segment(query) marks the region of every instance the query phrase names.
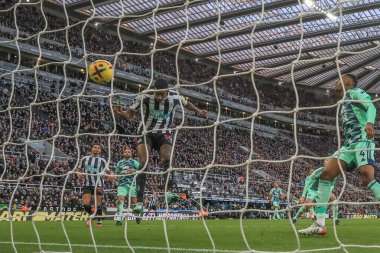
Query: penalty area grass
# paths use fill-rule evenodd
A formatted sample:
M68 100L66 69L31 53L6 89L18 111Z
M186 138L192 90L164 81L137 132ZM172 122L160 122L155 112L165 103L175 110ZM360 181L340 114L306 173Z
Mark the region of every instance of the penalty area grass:
M168 252L167 246L171 247L169 252L213 252L213 244L217 252L243 252L249 250L248 245L252 250L269 251L293 251L297 249L297 239L289 220L241 220L228 220L205 220L210 236L201 220L193 221L181 221L173 220L165 221L169 244L166 243L163 221L144 221L139 225L132 221L127 222L127 226L116 226L114 221L106 220L101 228L96 227L94 222L92 227L93 239L91 234L91 230L85 226L85 221L64 221L63 224L66 230L69 242L66 237L60 221L39 221L34 223L38 232L41 245L41 250L32 222L13 222L13 246L12 244L10 222L6 221L0 222L0 253L16 252L24 253L41 252L69 252L82 253L97 252L101 253L110 252L114 253L125 252ZM341 225L337 226L337 236L343 245L349 246L345 249L349 252L380 253L380 219L368 219L353 220L341 219ZM300 250L307 252L344 252L335 238L331 220L327 220L327 227L328 233L324 236L300 236ZM311 220L301 220L296 225L296 229L303 229L311 224ZM353 247L349 245L359 245L374 246L379 245L378 247L364 248ZM327 251L316 250L324 248L332 248ZM127 232L128 243L125 237L125 227ZM248 246L246 244L242 233L244 233ZM133 251L129 248L128 244L132 247Z

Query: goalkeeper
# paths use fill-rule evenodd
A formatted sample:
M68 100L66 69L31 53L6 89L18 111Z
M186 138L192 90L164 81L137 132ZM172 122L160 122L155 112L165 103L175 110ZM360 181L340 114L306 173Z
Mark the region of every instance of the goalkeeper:
M116 221L117 219L116 225L122 225L122 216L123 214L125 197L130 195L131 204L133 204L133 210L135 214L142 213L143 207L141 206L136 206L137 199L136 188L136 183L133 175L129 175L135 172L139 169L139 161L132 159L132 151L130 147L126 146L123 153L123 159L119 161L115 167L115 171L117 175L123 175L119 177L117 192L117 214ZM139 223L142 219L135 219Z
M319 184L319 179L321 174L323 173L324 167L321 167L316 170L312 168L309 169L309 176L307 176L302 194L302 196L299 201L302 205L305 201L307 203L301 207L293 218L292 220L295 225L300 216L311 209L314 217L314 204L316 200L317 192ZM334 204L332 206L332 210L334 213L334 220L337 225L340 223L338 219L338 205ZM332 192L335 186L336 182L336 177L332 183L330 191L330 197L329 202L332 202L336 200L335 196ZM326 159L324 162L324 166L326 166L330 159Z

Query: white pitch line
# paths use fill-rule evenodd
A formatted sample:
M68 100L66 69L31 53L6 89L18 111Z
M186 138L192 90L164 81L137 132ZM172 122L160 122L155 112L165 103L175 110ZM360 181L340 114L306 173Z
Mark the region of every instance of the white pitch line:
M215 251L211 249L207 249L187 248L172 248L170 249L174 251L193 252L211 252L232 253L238 253L247 252L247 251L225 250L216 249ZM133 246L131 247L135 249L154 250L162 250L167 251L167 247L157 247L137 246ZM101 245L97 244L96 246L100 248L114 248L129 249L129 247L128 246L108 245ZM41 243L41 245L50 246L69 246L69 244L59 243ZM71 244L72 247L85 247L92 248L95 246L92 244ZM17 244L26 245L38 245L38 243L32 242L14 242L17 246ZM0 244L11 244L11 242L0 241Z
M209 226L212 228L239 228L241 227L237 225L235 226L231 225L229 226ZM83 223L83 225L76 224L72 225L69 224L65 226L70 227L82 227L86 228L86 227ZM103 224L103 227L117 227L114 225L109 225ZM250 227L248 226L241 226L244 228ZM269 226L272 227L282 227L280 226ZM199 227L197 226L189 226L192 227ZM161 226L163 225L158 225ZM170 225L169 227L171 227Z

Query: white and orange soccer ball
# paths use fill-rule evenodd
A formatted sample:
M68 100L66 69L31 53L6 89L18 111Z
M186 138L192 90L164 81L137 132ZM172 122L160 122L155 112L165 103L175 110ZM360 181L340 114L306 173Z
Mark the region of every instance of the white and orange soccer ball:
M89 66L88 71L89 76L92 81L98 84L106 84L110 82L111 82L113 75L113 67L111 63L105 60L98 60L94 62Z

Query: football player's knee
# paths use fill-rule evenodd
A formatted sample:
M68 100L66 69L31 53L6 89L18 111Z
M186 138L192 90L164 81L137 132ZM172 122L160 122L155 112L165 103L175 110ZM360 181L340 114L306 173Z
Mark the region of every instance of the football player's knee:
M371 165L365 165L360 168L360 172L363 185L364 186L366 187L370 182L374 180L374 167Z
M333 170L335 169L325 169L322 173L320 179L327 180L332 180L337 176L335 171Z
M372 181L374 180L374 177L368 174L361 174L362 181L362 185L365 187Z
M305 205L305 209L308 210L312 207L314 206L310 203Z
M146 166L147 162L147 161L146 157L139 157L139 165L140 169L144 168Z
M168 156L165 155L161 157L160 162L162 165L166 165L167 164L170 162L170 158L168 154Z
M336 177L341 173L341 169L340 168L341 166L344 171L346 168L346 163L343 161L338 159L334 159L330 161L325 168L320 178L324 180L332 180Z

